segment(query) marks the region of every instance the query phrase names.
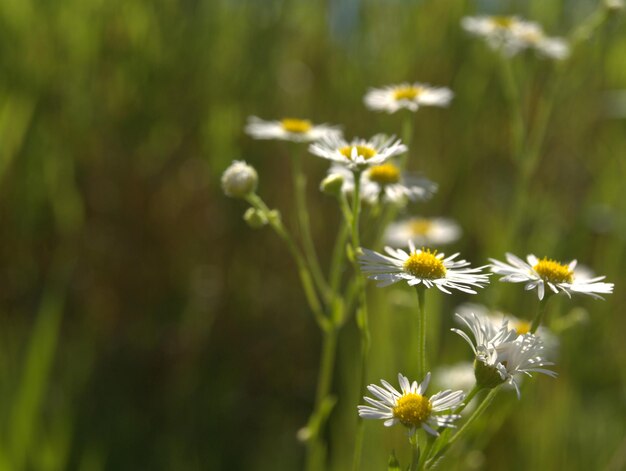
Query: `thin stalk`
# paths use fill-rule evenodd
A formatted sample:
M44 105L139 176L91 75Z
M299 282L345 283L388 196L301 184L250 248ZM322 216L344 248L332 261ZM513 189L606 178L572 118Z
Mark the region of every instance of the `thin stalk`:
M529 331L530 333L534 334L538 328L540 326L546 311L547 302L550 295L547 295L541 300L539 302L536 315L532 322L531 327Z
M365 394L367 375L367 367L370 344L370 336L366 301L365 284L360 269L357 257L360 246L359 229L359 219L361 207L360 196L360 183L361 171L357 169L354 173L354 187L351 222L352 228L352 260L358 295L358 306L356 315L357 325L359 329L361 338L361 360L360 397ZM363 439L363 419L359 418L357 424L353 462L353 471L359 471L362 451Z
M521 159L523 151L525 128L523 115L521 98L518 84L516 82L510 58L500 54L500 60L504 89L511 111L512 141L512 155L515 160Z
M410 467L410 471L418 471L419 467L420 457L420 451L418 441L417 432L408 438L411 446L412 453L411 454L412 457Z
M300 235L302 239L304 254L310 268L311 273L316 285L324 300L328 303L331 297L330 288L323 274L311 234L309 214L306 202L306 188L307 180L302 168L302 159L298 152L294 152L292 160L292 175L295 195L296 217L298 222Z
M412 140L413 136L414 120L415 112L406 112L409 113L405 115L402 126L402 143L408 147L408 151L398 159L399 166L400 170L404 170L406 167L407 161L411 153Z
M465 434L474 421L486 410L493 400L498 392L499 387L491 389L480 404L470 416L464 424L458 431L457 433L453 435L445 445L439 449L435 455L426 462L426 469L434 467L452 445Z
M448 442L450 434L451 434L453 429L445 427L441 427L438 429L439 435L435 440L435 441L426 453L423 454L422 461L426 461L430 456L428 455L434 451L438 453ZM452 412L455 415L459 415L472 400L479 391L483 390L476 383L465 398L463 403Z
M350 225L346 223L342 223L337 235L332 254L329 276L329 280L331 292L337 294L340 284L346 246L350 232Z
M306 470L313 471L319 469L326 469L326 446L325 441L321 438L326 421L335 403L335 399L331 394L331 388L335 362L338 332L336 328L332 327L324 332L324 336L321 354L315 403L314 408L307 425L309 435L307 443L307 457Z
M417 356L417 377L419 381L423 381L427 371L426 348L426 323L425 302L425 288L421 285L417 285L416 290L418 302L417 319L417 333L418 337Z
M329 322L323 312L323 308L317 294L312 277L304 257L299 248L280 220L280 217L270 211L268 207L258 195L254 194L250 194L245 198L249 203L258 210L264 213L267 218L269 223L274 230L283 240L286 244L297 266L300 279L307 301L316 321L323 332L329 328Z

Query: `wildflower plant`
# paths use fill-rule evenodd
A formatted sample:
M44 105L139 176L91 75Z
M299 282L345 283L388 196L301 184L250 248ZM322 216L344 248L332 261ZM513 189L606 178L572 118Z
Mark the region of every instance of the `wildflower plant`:
M328 469L328 451L347 442L329 444L326 423L332 418L334 407L350 399L337 397L333 381L340 330L349 322L355 322L360 336L360 347L350 367L358 371L362 400L350 406L355 413L354 459L353 469L360 470L365 419L381 419L386 427L404 425L411 450L410 470L432 469L467 432L489 406L504 384L511 386L522 399L521 377L536 374L557 377L551 348L547 348L540 330L547 297L560 293L580 293L596 298L613 291L613 285L578 269L575 261L566 264L529 254L525 261L507 252L505 263L492 258L489 265L475 266L455 253L447 256L433 247L457 242L463 233L459 224L450 218L409 215L396 219L401 211L412 212L412 205L424 205L434 196L439 186L425 177L415 177L405 169L417 161L411 155L413 116L425 106L447 107L454 93L446 88L407 82L379 89L370 89L363 98L367 109L392 113L408 109L410 117L405 118L401 139L380 132L371 138L346 139L337 127L291 118L273 121L250 118L244 130L255 139L287 141L290 145L296 215L284 221L280 211L271 208L257 192L259 177L250 165L237 161L224 171L222 183L225 194L249 202L243 217L252 228L270 227L284 241L294 261L308 305L323 337L316 397L309 420L297 435L306 445L306 470ZM425 305L426 291L446 296L475 295L489 286L490 275L501 276L500 281L524 284L526 291L536 290L540 305L532 323L511 315L492 315L496 308L462 309L454 317L461 327L451 329L470 345L474 384L467 391L446 389L427 397L426 393L432 373L445 371L428 348ZM576 41L546 36L539 24L513 16L499 17L474 16L463 19L463 29L486 40L489 46L502 52L505 88L509 99L518 101L512 114L512 160L520 165L519 187L524 189L538 162L542 140L527 142L528 128L520 112L519 91L509 61L522 50L533 49L548 57L565 61ZM416 339L417 351L405 352L422 383L398 374L399 390L383 379L379 385L369 383L369 350L371 341L386 341L370 331L366 279L374 280L379 288L398 283L416 289L415 321L409 334ZM319 185L321 192L334 200L341 219L333 252L321 263L312 237L305 194L306 183L303 161L310 165L328 164L327 175ZM511 223L503 238L512 244L524 212L524 198L517 193ZM547 118L540 122L540 137L548 123ZM462 412L471 401L475 401L471 411ZM462 375L465 385L468 377L466 368Z

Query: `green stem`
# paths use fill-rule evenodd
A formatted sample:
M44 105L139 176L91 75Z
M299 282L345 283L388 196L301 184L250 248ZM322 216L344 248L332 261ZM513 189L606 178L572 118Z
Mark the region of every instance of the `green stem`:
M410 467L410 471L418 471L419 467L420 457L420 451L418 441L417 432L408 438L411 446L412 453L411 454L412 458Z
M330 288L332 293L337 293L340 284L342 271L343 271L343 264L347 241L350 233L350 226L347 224L341 224L335 243L332 254L330 270L329 274Z
M306 177L303 171L301 156L295 151L292 160L292 173L295 196L296 216L298 223L303 244L305 258L308 263L312 275L317 287L325 301L328 303L331 297L330 288L323 275L311 233L309 215L306 203Z
M524 136L525 130L521 101L520 91L515 78L512 66L512 61L507 57L501 54L500 60L503 77L504 90L511 110L512 142L512 155L515 160L521 159L523 151Z
M307 445L307 459L306 470L313 471L319 469L326 469L326 445L322 437L324 425L336 401L336 400L331 394L332 379L334 368L337 344L338 330L332 327L325 331L321 353L320 366L318 377L315 405L307 425L309 435Z
M406 167L407 161L411 153L412 140L413 136L414 119L415 113L413 112L406 112L409 113L405 115L402 126L402 143L406 145L409 150L399 158L398 162L400 170L404 170Z
M365 288L365 283L361 273L358 261L358 251L360 247L359 230L359 219L361 206L360 199L360 179L362 171L354 170L354 182L353 202L351 219L352 231L352 260L357 287L358 297L358 306L356 315L356 319L361 338L361 361L360 396L364 395L366 390L367 370L368 357L370 345L370 334L369 330ZM363 419L359 417L357 424L353 462L353 471L359 471L362 451L363 439Z
M354 186L352 206L351 224L352 246L355 257L356 255L356 251L360 248L359 227L359 221L361 206L360 190L361 182L361 177L362 171L356 169L353 174L354 176ZM357 272L358 270L358 263L357 265Z
M271 211L259 196L255 194L250 194L245 198L249 203L258 210L264 213L267 218L269 223L274 230L283 240L286 244L296 263L301 283L309 306L320 328L324 331L329 328L329 322L323 313L323 309L317 294L312 277L303 255L291 236L288 232L277 214Z
M499 386L490 390L478 407L477 407L464 424L449 440L445 445L441 447L434 456L427 461L426 465L426 469L434 467L452 445L465 434L474 421L486 410L493 400L498 392Z
M448 443L450 434L452 433L453 428L443 427L438 428L439 435L428 451L432 453L434 450L437 454ZM462 412L475 396L475 395L483 389L476 384L475 384L465 398L463 404L457 407L451 414L458 415L462 413ZM426 461L426 459L431 457L428 452L425 456L422 457L422 461Z
M546 293L543 299L539 301L537 312L532 322L529 332L534 334L540 325L542 321L546 311L547 302L550 296L550 295Z
M426 323L425 302L425 287L421 284L416 286L416 290L418 302L417 319L417 333L418 337L417 356L418 360L417 369L417 375L418 381L423 381L427 371L426 348Z

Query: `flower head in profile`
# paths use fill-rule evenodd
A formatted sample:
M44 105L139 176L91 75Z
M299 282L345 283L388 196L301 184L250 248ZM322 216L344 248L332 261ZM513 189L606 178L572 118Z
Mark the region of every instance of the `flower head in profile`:
M443 87L433 87L429 85L415 82L414 84L404 83L397 85L393 85L382 88L371 88L364 97L364 102L368 109L379 111L385 111L388 113L393 113L403 108L414 112L418 110L420 106L430 106L447 107L454 96L450 89Z
M456 391L446 390L429 397L424 395L430 380L430 373L428 373L421 384L416 381L410 382L403 374L398 374L398 379L401 391L396 390L393 386L384 380L380 380L383 387L373 384L369 385L367 389L376 399L365 396L364 400L370 405L358 405L359 416L365 419L382 419L386 428L399 423L409 429L411 436L420 428L432 435L437 436L436 428L443 427L454 427L454 422L461 417L455 414L439 414L442 412L454 409L461 405L465 395L461 390Z
M510 329L505 319L499 327L494 326L491 320L483 316L472 313L462 315L457 313L455 317L470 330L474 338L473 342L464 331L455 328L450 329L461 336L471 347L475 356L474 371L477 384L484 388L493 388L503 383L507 382L514 386L519 399L520 393L516 376L522 374L542 373L552 377L556 376L555 372L545 368L554 364L545 358L543 341L538 337L530 333L519 335L514 329Z
M411 240L416 246L438 246L452 243L456 241L460 238L462 232L460 226L454 221L450 219L438 217L433 218L419 217L412 217L407 219L392 223L387 228L385 232L384 238L387 244L393 247L402 247L406 246L407 240Z
M534 22L526 21L514 16L476 16L462 18L462 27L471 34L484 38L492 49L500 50L509 57L527 49L533 49L547 57L559 60L564 59L569 55L569 47L566 41L560 38L546 36L541 26Z
M286 118L274 121L267 121L251 115L248 120L245 130L247 134L256 139L273 139L290 141L295 142L309 142L317 140L327 136L340 136L341 132L339 128L325 124L314 125L310 120L291 118Z
M437 185L424 177L408 175L400 171L399 167L393 163L388 162L383 164L370 167L361 174L361 182L360 193L361 199L370 204L374 204L381 201L401 206L405 205L408 201L421 201L429 199L437 191ZM329 175L339 175L343 178L342 191L347 194L352 194L354 190L354 174L346 167L334 163L329 170Z
M500 281L518 283L525 283L525 290L537 289L537 293L540 300L544 298L546 285L554 293L565 292L570 298L572 293L578 293L585 294L598 299L604 299L599 294L609 294L613 292L613 283L601 282L606 277L590 277L587 270L576 270L578 261L574 260L567 264L563 264L548 258L539 259L533 254L528 255L525 262L511 253L506 253L506 259L508 264L494 259L490 259L492 272L499 275L503 275Z
M389 137L379 134L368 140L357 138L349 142L337 135L325 136L318 141L309 145L309 151L315 155L332 161L351 170L364 170L369 167L381 165L394 156L404 153L408 150L406 146L393 136Z
M455 311L462 317L470 317L474 314L483 319L489 320L496 329L500 327L505 320L508 324L509 328L515 331L517 335L524 335L530 331L532 324L529 320L520 318L508 313L493 309L489 309L486 305L470 302L459 305ZM541 325L537 329L535 335L543 341L546 353L552 358L557 355L559 344L558 336L545 326ZM457 316L456 320L460 320Z
M446 258L444 254L424 248L417 250L412 242L408 241L410 250L407 254L404 250L385 247L387 256L364 248L358 259L363 273L367 274L369 279L377 280L379 288L404 280L411 286L416 286L421 283L426 288L436 287L441 291L451 295L449 289L453 289L472 294L477 294L473 287L484 287L488 282L488 274L481 273L484 267L474 268L469 267L470 263L464 260L455 260L459 254L454 254Z

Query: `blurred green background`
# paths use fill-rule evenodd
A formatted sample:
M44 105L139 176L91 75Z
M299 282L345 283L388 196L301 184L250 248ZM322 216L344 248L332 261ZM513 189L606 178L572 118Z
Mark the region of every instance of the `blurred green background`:
M416 80L449 87L457 94L450 109L422 109L416 115L411 167L440 184L435 199L408 212L457 218L466 234L453 248L477 265L508 250L582 262L617 285L607 302L564 298L550 306L553 321L578 312L586 320L562 332L557 379L533 379L519 403L511 393L503 394L481 425L483 431L457 449L443 469L626 470L626 294L626 197L626 97L626 67L624 18L616 13L576 49L557 88L554 108L537 169L522 190L510 152L510 115L502 89L497 55L459 28L461 16L478 13L516 13L542 23L550 35L567 36L598 4L586 1L440 1L118 0L0 0L0 470L292 470L301 468L304 450L295 433L305 424L313 404L320 339L285 249L270 230L251 231L241 218L245 204L222 196L218 177L233 159L245 159L260 171L260 194L291 223L293 211L288 150L282 143L254 141L242 133L247 115L271 119L294 116L341 125L348 136L400 132L403 116L369 113L361 103L367 87ZM410 289L370 290L372 334L371 383L409 370L412 359L406 331L414 301ZM341 395L327 432L345 446L330 449L333 469L348 469L356 414L358 337L352 321L343 332L334 389ZM328 165L313 156L306 163L313 234L326 267L339 220L334 203L316 190ZM554 64L529 53L514 58L514 70L522 90L524 115L533 124L538 103L554 77ZM448 331L454 307L468 297L429 293L427 303L442 325L430 355L450 363L470 358L468 346ZM406 464L406 439L401 429L383 430L382 423L367 423L364 469L383 469L392 447ZM518 286L493 285L473 299L528 317L536 300ZM505 240L512 202L518 189L528 196L522 225L513 240Z

